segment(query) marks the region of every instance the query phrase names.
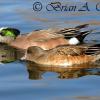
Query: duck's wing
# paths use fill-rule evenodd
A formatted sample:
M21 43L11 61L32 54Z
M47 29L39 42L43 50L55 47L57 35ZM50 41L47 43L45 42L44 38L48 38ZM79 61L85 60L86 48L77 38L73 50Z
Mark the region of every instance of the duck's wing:
M66 39L73 37L77 35L78 32L80 34L81 31L80 30L84 28L88 27L89 24L85 24L77 26L74 28L67 28L61 29L55 33L64 35L64 37L68 38Z
M58 34L69 35L67 36L72 35L73 35L80 32L78 28L66 28L62 29L56 32Z
M28 34L27 37L28 40L38 41L43 40L47 40L53 38L64 37L64 36L60 34L56 34L56 31L58 30L54 29L49 29L45 30L33 31Z
M78 46L58 46L60 47L56 48L56 54L63 55L67 55L76 56L84 54L87 48L86 47Z
M47 40L52 38L65 37L66 39L76 36L76 33L80 33L80 29L87 27L87 24L83 24L85 25L76 26L75 28L68 28L60 29L56 28L54 29L50 28L52 29L37 30L33 31L28 34L27 33L27 37L29 38L29 41L32 37L33 40L44 39L48 39ZM34 38L35 39L33 39L33 38Z
M79 33L80 32L80 29L87 27L88 25L87 24L84 24L84 25L79 25L79 26L77 26L75 28L63 28L63 29L59 29L59 28L50 28L50 29L44 29L44 30L35 30L35 31L30 32L28 35L29 37L33 37L33 36L35 37L36 36L36 37L39 37L40 36L42 38L43 37L43 38L69 37L69 38L72 37L77 34L76 33ZM38 36L38 35L40 35Z
M84 24L82 25L77 26L74 28L66 28L62 29L57 32L59 34L66 34L70 32L70 34L74 34L80 32L80 29L88 27L89 24Z
M73 56L86 55L97 54L99 52L100 54L100 44L95 44L97 45L87 46L58 46L55 51L55 49L54 48L55 53L61 55L68 55Z

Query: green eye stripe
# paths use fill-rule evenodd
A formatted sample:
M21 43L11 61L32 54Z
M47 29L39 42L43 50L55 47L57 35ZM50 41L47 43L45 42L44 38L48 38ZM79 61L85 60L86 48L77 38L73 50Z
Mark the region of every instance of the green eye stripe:
M6 36L10 36L15 37L15 34L13 34L13 31L9 30L11 31L7 30L2 30L2 31L5 37Z

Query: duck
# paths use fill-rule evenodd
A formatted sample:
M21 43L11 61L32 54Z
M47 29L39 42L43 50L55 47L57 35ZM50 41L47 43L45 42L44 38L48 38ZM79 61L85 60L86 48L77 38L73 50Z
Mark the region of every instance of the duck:
M10 42L9 45L10 45L16 48L26 50L30 47L33 46L38 46L44 49L44 50L48 50L52 48L54 48L59 45L65 45L63 44L70 45L76 45L82 43L85 37L92 32L92 30L86 31L82 31L82 32L79 30L88 26L87 24L83 24L85 25L81 25L74 28L67 28L59 30L50 29L44 30L39 30L33 31L27 34L23 35L21 35L17 36L15 40Z
M44 50L41 48L37 46L33 46L28 48L26 53L24 57L23 58L24 60L33 62L37 64L49 66L61 66L66 67L70 66L83 64L90 63L95 63L95 62L100 60L100 44L96 44L94 45L87 45L83 46L81 45L73 46L61 45L56 47L49 50Z
M52 48L54 48L59 45L77 45L83 43L83 39L89 34L91 33L91 29L90 31L81 32L76 36L69 39L67 39L63 36L53 38L47 37L49 38L43 38L47 36L40 37L39 39L40 33L38 37L37 35L36 38L33 33L32 35L34 36L24 36L26 35L19 37L18 37L13 41L9 44L9 45L19 49L27 50L29 47L34 46L38 46L44 49L44 50L48 50Z
M15 48L23 50L27 50L28 47L33 46L38 46L44 49L44 50L48 50L55 47L59 45L65 45L63 44L72 45L76 45L82 43L85 37L92 32L92 30L88 31L85 31L81 32L80 30L84 28L88 27L89 24L85 24L77 26L74 28L70 28L58 29L54 29L40 30L36 30L26 34L22 35L18 29L8 27L4 27L0 28L0 42L5 43Z
M20 31L18 29L9 27L1 27L0 30L0 43L7 43L7 44L14 40L20 33Z

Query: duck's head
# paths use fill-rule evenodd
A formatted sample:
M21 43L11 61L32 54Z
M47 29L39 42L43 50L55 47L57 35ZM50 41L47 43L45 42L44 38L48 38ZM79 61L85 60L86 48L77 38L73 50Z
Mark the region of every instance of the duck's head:
M12 37L16 38L20 33L21 32L17 29L8 27L1 27L0 30L0 34L2 37L5 36Z
M22 60L26 60L33 61L43 54L44 54L45 50L44 50L41 48L37 46L33 46L28 48L24 57L22 57Z

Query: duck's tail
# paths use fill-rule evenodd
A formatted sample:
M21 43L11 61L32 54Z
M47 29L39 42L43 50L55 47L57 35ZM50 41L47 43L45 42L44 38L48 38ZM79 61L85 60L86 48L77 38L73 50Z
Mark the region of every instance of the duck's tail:
M80 29L85 28L89 26L89 24L83 24L75 27L76 29Z
M100 62L100 51L99 53L95 55L95 59L93 60L98 61L99 60Z
M63 34L66 38L67 39L68 39L75 36L79 33L80 33L80 30L84 28L88 27L89 24L84 24L82 25L77 26L74 28L65 28L57 32L57 34Z
M93 55L94 57L94 61L100 60L100 44L96 44L94 45L93 45L89 47L88 48L85 53L88 55Z
M75 36L80 42L83 42L84 38L89 34L93 32L93 30L89 30L89 31L80 32L79 34Z

